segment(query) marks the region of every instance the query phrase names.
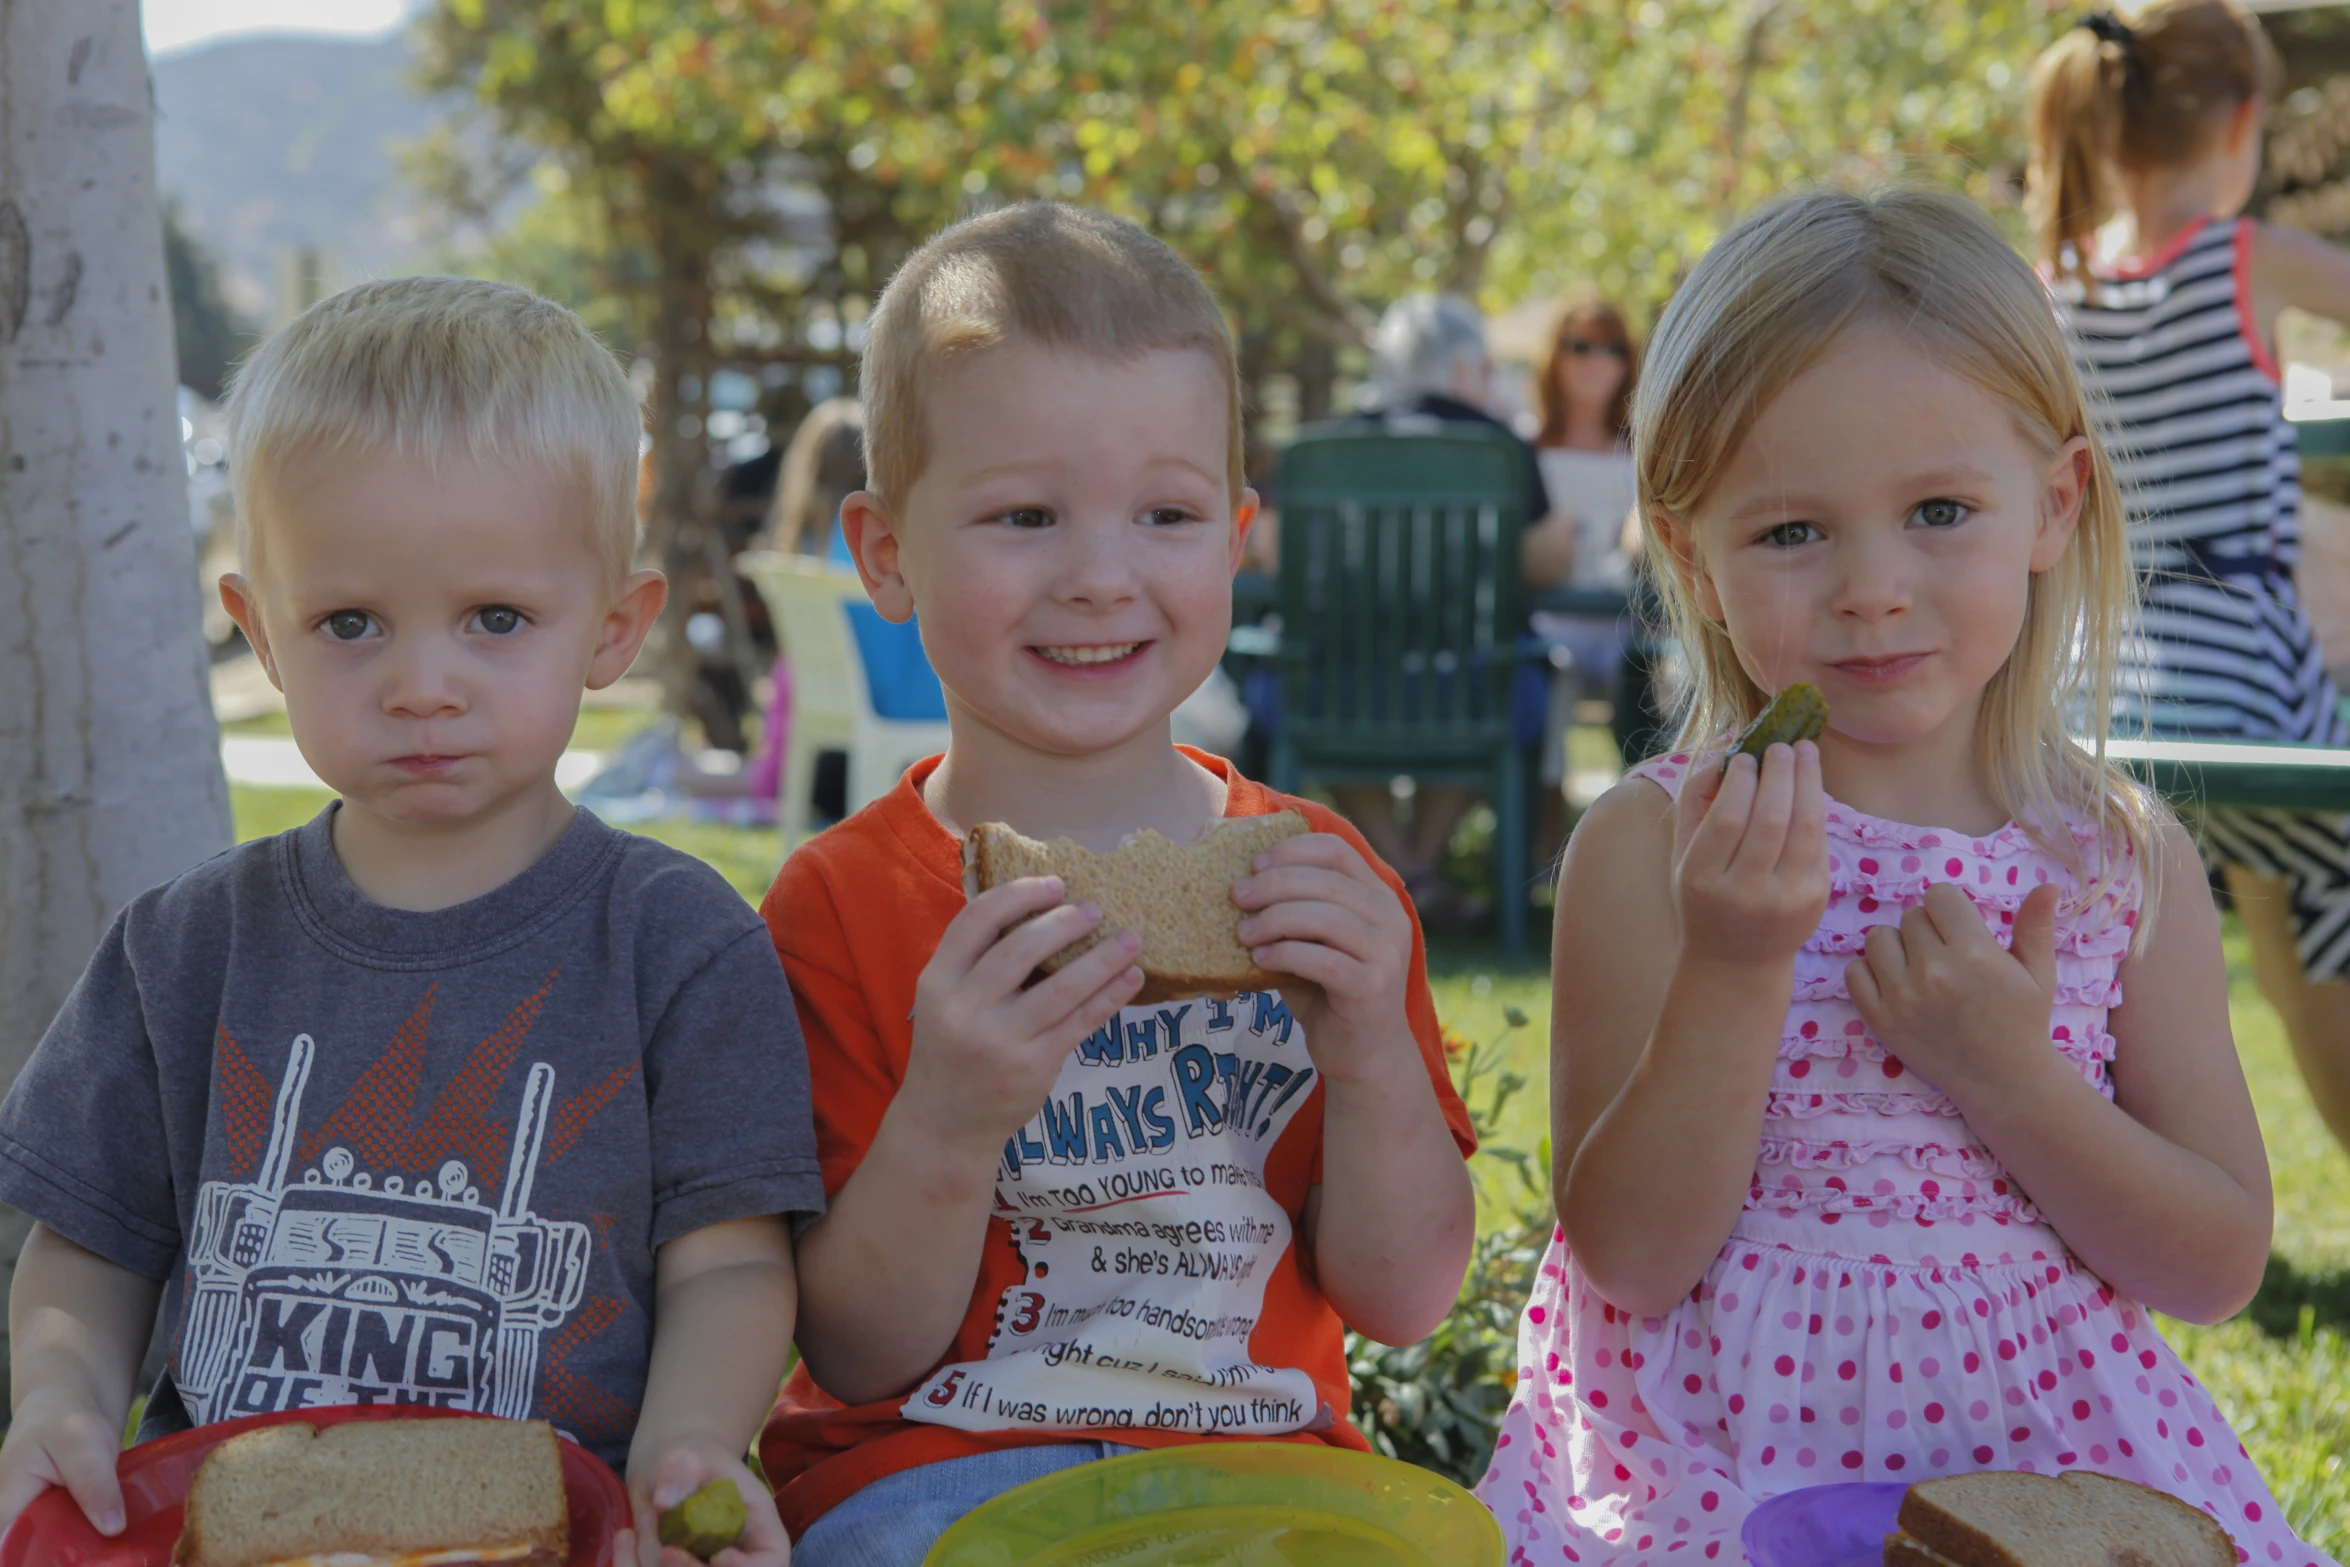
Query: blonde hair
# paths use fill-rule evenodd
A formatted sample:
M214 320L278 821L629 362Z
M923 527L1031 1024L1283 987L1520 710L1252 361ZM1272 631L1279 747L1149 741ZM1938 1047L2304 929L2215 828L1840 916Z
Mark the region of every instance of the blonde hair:
M838 396L819 404L803 419L784 451L768 527L770 546L789 552L823 554L829 546L829 531L845 498L866 484L862 442L865 416L857 400Z
M314 304L262 345L239 369L225 407L239 555L249 572L259 570L255 500L288 461L319 453L388 454L427 462L452 449L476 460L544 463L577 488L602 562L615 582L631 568L637 544L636 494L642 421L635 392L620 364L571 311L516 286L464 278L428 276L363 283Z
M2123 168L2162 169L2189 163L2202 156L2221 121L2246 101L2272 92L2281 72L2275 49L2258 23L2232 0L2153 0L2134 25L2125 26L2106 13L2069 28L2037 58L2031 81L2027 201L2042 258L2058 276L2086 284L2092 236L2116 208L2115 174Z
M1019 339L1120 361L1159 349L1195 349L1209 355L1228 393L1228 486L1236 502L1245 484L1241 395L1233 346L1224 315L1199 274L1161 241L1124 219L1055 202L1036 200L964 220L936 234L908 259L885 289L871 319L859 386L866 413L865 451L870 487L889 504L900 504L927 460L921 391L926 369L952 358Z
M2023 630L1983 696L1976 741L1986 784L2000 809L2099 890L2156 866L2151 850L2164 813L2156 799L2106 762L2103 738L2122 640L2135 612L2135 582L2124 533L2125 511L2106 452L2098 442L2062 331L2044 287L1988 220L1961 197L1933 191L1898 190L1871 197L1821 190L1783 199L1741 220L1700 260L1655 327L1632 419L1640 512L1648 529L1692 520L1763 410L1854 326L1882 324L2007 407L2021 436L2049 457L2074 438L2088 439L2092 470L2072 543L2058 563L2030 580ZM1647 551L1689 668L1680 743L1699 747L1749 722L1770 700L1746 673L1724 627L1704 615L1664 539ZM2087 868L2065 820L2074 812L2094 815L2105 843L2128 851ZM2096 731L2087 750L2068 736L2068 720Z

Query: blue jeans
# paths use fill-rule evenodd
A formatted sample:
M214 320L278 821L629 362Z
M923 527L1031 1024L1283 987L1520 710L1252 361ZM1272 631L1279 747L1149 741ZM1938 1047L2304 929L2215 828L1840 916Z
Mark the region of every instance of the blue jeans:
M1112 1442L1080 1441L1070 1443L1003 1449L915 1467L881 1478L819 1517L793 1545L792 1567L917 1567L942 1534L975 1507L1022 1484L1076 1465L1141 1450Z

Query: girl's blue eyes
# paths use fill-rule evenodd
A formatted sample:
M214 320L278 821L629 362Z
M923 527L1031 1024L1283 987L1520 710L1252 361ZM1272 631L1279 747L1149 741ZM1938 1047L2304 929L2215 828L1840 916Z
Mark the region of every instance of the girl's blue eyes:
M1964 503L1944 498L1936 498L1922 503L1912 510L1911 518L1928 529L1945 529L1957 526L1973 514L1974 508ZM1787 522L1768 528L1757 541L1775 548L1791 548L1813 541L1822 535L1817 525L1809 522Z

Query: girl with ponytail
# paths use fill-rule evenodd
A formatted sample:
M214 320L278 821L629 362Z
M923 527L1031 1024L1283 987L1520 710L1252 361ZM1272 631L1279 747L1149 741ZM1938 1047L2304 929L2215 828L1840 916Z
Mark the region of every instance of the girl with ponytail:
M2259 178L2263 111L2277 78L2275 53L2256 22L2231 0L2154 0L2129 24L2102 10L2078 22L2043 53L2032 76L2029 199L2042 257L2121 482L2142 602L2140 633L2125 646L2116 721L2171 737L2344 745L2350 738L2292 576L2299 552L2298 468L2293 431L2283 418L2272 332L2285 305L2350 321L2350 258L2312 236L2239 216ZM2339 816L2215 807L2188 813L2207 861L2222 867L2252 949L2257 980L2282 1019L2317 1104L2338 1139L2350 1142L2350 823Z

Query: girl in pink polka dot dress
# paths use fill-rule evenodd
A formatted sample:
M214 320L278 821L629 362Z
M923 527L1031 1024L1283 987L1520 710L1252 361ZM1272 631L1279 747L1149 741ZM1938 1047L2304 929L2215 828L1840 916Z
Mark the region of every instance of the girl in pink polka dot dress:
M2067 735L2067 715L2106 710L2132 588L2119 501L2044 291L1989 223L1956 197L1796 196L1741 222L1695 270L1657 326L1634 420L1643 517L1691 682L1681 751L1638 768L1583 819L1563 868L1554 960L1554 1136L1559 1224L1521 1323L1516 1387L1481 1494L1502 1522L1514 1564L1740 1562L1739 1526L1759 1501L1802 1487L1996 1469L2102 1471L2163 1489L2213 1513L2249 1562L2331 1567L2298 1539L2213 1401L2159 1337L2147 1308L2208 1322L2240 1310L2258 1285L2272 1225L2265 1157L2230 1038L2216 920L2192 843L2157 802ZM1823 736L1722 763L1726 737L1792 682L1817 684L1831 709Z

